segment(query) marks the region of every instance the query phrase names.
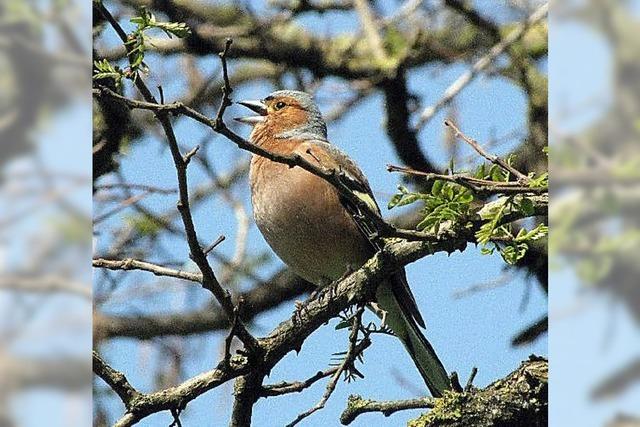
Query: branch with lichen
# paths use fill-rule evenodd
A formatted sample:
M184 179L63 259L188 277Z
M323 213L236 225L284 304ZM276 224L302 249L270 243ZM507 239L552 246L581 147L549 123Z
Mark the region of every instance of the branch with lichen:
M548 360L532 356L514 372L482 389L472 388L463 392L448 392L441 398L421 398L398 401L375 401L356 396L350 396L347 405L340 418L342 425L351 424L357 417L367 413L380 413L387 417L396 412L411 409L427 409L431 410L408 423L408 427L425 427L448 426L455 427L499 425L546 426L548 417Z

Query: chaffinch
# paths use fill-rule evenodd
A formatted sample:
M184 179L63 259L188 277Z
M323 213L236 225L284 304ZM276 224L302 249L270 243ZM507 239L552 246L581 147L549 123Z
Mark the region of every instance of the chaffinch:
M375 248L359 227L336 188L322 179L299 167L292 167L253 154L250 169L250 181L253 212L257 226L272 249L293 271L306 280L318 286L324 286L342 277L351 268L360 268L375 252ZM300 91L283 90L274 92L262 100L238 102L258 114L236 120L253 126L249 141L272 152L288 155L295 153L327 170L340 171L347 179L347 185L376 212L380 213L367 180L363 173L347 155L328 142L326 125L318 108L309 94ZM418 326L424 327L424 322L406 280L405 270L401 269L377 288L376 305L383 314L383 321L402 342L414 361L432 395L439 396L450 387L450 381L442 363Z

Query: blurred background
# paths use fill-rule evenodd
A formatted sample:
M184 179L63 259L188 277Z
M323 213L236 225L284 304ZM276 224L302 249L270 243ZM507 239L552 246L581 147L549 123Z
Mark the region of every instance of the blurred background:
M409 166L422 171L445 171L453 158L456 170L473 170L481 161L470 148L453 139L442 123L450 117L468 134L502 157L514 152L517 167L530 173L547 170L547 26L544 1L466 3L458 1L278 1L224 2L196 0L161 2L126 0L103 2L127 33L137 28L130 20L145 5L158 21L187 23L193 32L183 40L153 29L145 33L145 83L158 97L160 85L166 103L179 100L213 117L220 101L221 71L218 55L228 35L235 40L229 52L229 73L235 100L264 98L275 89L298 89L313 93L329 125L329 139L346 152L362 167L380 204L385 207L400 183L421 191L426 185L386 171L386 164ZM475 384L483 387L515 370L531 353L547 356L547 241L541 241L512 269L498 256L485 256L473 245L463 253L431 256L407 267L408 277L427 324L427 334L448 369L457 371L464 383L475 365L480 369ZM121 271L98 268L94 272L94 338L96 348L111 366L123 372L134 386L145 393L176 385L215 366L222 356L227 327L215 301L196 284L139 271ZM152 114L137 110L131 111L104 97L94 101L94 259L121 260L133 258L180 270L198 271L189 258L181 222L177 213L175 168L163 134ZM178 116L172 121L183 153L201 145L188 168L194 221L204 247L223 235L227 238L208 257L224 286L251 301L244 316L253 332L262 337L293 313L295 301L306 298L309 286L296 278L273 254L253 224L247 179L248 153L190 119ZM411 361L394 338L377 337L358 368L366 378L348 384L341 382L324 410L304 421L302 425L336 424L350 393L377 400L406 399L425 394ZM304 379L327 367L334 353L346 350L348 331L335 331L336 320L309 337L298 355L291 353L269 374L268 383ZM254 409L255 426L284 425L320 400L325 388L323 383L293 396L260 399ZM180 418L186 425L227 425L230 416L233 386L230 382L192 401ZM125 70L129 65L122 43L107 21L94 13L94 58ZM124 412L120 399L99 379L94 382L94 419L97 425L112 425ZM444 92L495 45L515 31L522 34L509 43L505 53L493 58L445 103ZM398 426L420 415L421 410L400 412L388 418L375 414L357 418L353 425ZM383 213L390 220L414 228L418 215L414 206ZM233 105L226 114L228 124L246 137L250 130L230 120L248 111ZM142 421L140 426L170 425L172 416L161 412ZM127 97L140 99L129 81L110 83ZM396 71L394 61L405 55L405 65ZM369 47L377 36L380 50ZM518 30L529 20L528 31ZM105 78L95 84L110 84Z
M0 7L0 426L85 426L91 423L91 373L88 352L91 346L91 162L90 140L91 132L90 94L91 10L86 1L42 1L2 0Z
M101 105L90 106L91 32L89 2L4 0L0 4L0 387L0 426L113 424L124 408L99 380L92 383L89 362L92 317L90 256L136 257L191 271L175 219L175 179L167 149L148 115L114 112L110 124ZM551 51L547 64L545 47L532 51L536 72L550 75L549 97L552 191L550 258L551 425L611 426L639 425L640 367L638 336L639 298L634 250L638 244L636 194L639 158L634 146L638 138L638 1L576 1L551 3L550 32ZM546 355L546 336L521 334L527 331L539 332L547 311L543 267L531 278L531 259L523 269L506 269L498 257L489 258L470 248L463 254L425 259L410 268L408 277L428 322L428 333L449 369L456 369L464 380L473 365L480 369L476 382L481 387L513 370L530 353ZM207 295L197 286L140 273L94 271L95 347L142 392L173 385L215 365L221 356L221 328ZM204 152L189 170L194 197L200 194L195 223L204 238L214 241L221 233L227 237L210 259L226 284L246 293L263 283L283 285L285 303L255 316L250 327L259 336L292 313L294 299L304 299L303 291L274 258L251 223L246 184L246 154L191 123L175 125L184 148L200 143ZM236 99L262 97L276 87L301 87L314 92L330 123L329 137L357 160L369 177L378 200L385 206L400 178L386 173L385 163L408 164L422 159L395 146L383 102L393 102L386 91L334 77L323 78L256 60L236 58L230 62ZM501 27L521 22L541 4L537 1L469 2L477 18L457 1L375 2L377 16L412 27L406 16L417 16L428 29L443 29L443 42L428 53L435 58L407 74L408 113L414 126L424 108L437 104L448 87L494 44L492 37L476 27L483 16ZM415 139L431 164L442 169L454 155L462 166L477 159L463 147L450 143L441 125L443 117L454 117L464 131L503 155L532 136L529 94L499 71L509 64L506 57L499 59L421 128ZM149 87L162 84L167 100L186 99L211 116L218 101L219 61L210 51L199 53L155 33L157 49L147 53ZM393 339L378 339L365 355L364 379L352 384L340 383L327 408L307 425L337 418L351 392L385 400L419 395L412 366ZM305 31L323 38L361 31L357 14L337 8L321 14L295 6L309 3L252 3L243 5L258 16L285 13ZM328 325L310 339L299 356L291 355L271 381L301 379L327 365L332 352L346 349L346 336ZM324 390L320 383L308 393L257 404L256 425L282 425L316 402ZM226 425L231 401L229 387L212 392L192 403L182 418L185 425ZM117 63L123 56L112 31L94 20L95 51ZM222 5L202 1L186 11L152 9L163 19L174 13L192 26L205 25L209 8ZM106 131L118 144L91 174L92 124L94 148ZM128 30L138 1L105 2ZM420 412L407 412L389 418L373 415L360 421L399 426ZM170 417L159 414L141 425L170 425ZM457 46L452 40L470 29L468 45ZM211 24L226 27L232 27L233 13L228 21ZM94 208L91 221L92 175Z
M638 146L640 109L638 85L640 43L635 35L640 27L640 1L559 1L552 4L550 70L551 211L550 268L551 369L552 375L550 419L555 425L614 426L640 426L640 345L638 323L640 319L640 290L636 252L638 248L638 179L640 175Z

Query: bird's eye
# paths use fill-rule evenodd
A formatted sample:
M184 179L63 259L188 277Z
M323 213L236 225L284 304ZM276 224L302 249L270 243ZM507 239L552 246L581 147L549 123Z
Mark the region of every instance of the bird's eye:
M285 107L286 104L284 102L280 101L281 102L277 102L274 107L276 111L277 110L280 110Z

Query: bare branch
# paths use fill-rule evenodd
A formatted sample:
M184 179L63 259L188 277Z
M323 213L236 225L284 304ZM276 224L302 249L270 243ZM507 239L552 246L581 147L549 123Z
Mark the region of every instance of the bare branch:
M322 379L334 375L340 367L336 366L324 371L319 371L314 375L303 381L289 382L283 382L264 386L260 396L266 397L271 396L278 396L286 394L302 392L303 391Z
M362 315L364 311L364 306L360 306L353 318L354 320L351 328L351 332L349 338L349 347L343 361L331 378L321 399L317 404L308 410L298 415L296 419L287 425L287 427L292 427L296 425L304 419L323 408L335 389L342 373L351 368L355 361L358 354L356 350L358 342L357 340L361 325L362 319ZM365 336L365 341L369 338Z
M465 135L449 120L445 120L444 124L453 130L456 137L460 138L472 147L480 155L491 162L497 165L517 178L519 182L526 184L530 182L529 177L518 170L499 157L495 155L487 153L480 145L477 141Z
M435 407L436 398L428 397L397 401L376 401L365 399L356 395L351 395L348 400L347 407L341 415L340 420L343 425L351 424L359 415L372 412L380 412L385 416L389 416L396 412L411 409L426 409Z
M405 174L423 177L427 181L441 180L451 182L465 187L476 193L485 195L500 194L524 194L528 193L535 194L543 194L549 191L547 188L539 187L534 188L520 185L516 182L499 182L475 178L466 174L454 174L446 175L419 171L411 168L392 165L387 165L388 172L400 172Z
M166 194L174 194L178 190L174 189L161 188L153 186L141 184L121 183L111 183L109 184L102 184L94 186L95 190L106 190L122 188L127 189L133 189L140 190L151 193Z
M118 395L125 405L126 409L130 409L131 402L139 396L140 394L128 381L122 373L110 367L99 355L96 351L93 351L93 370L95 374L105 381L110 387Z
M168 268L148 262L136 260L130 258L122 260L111 260L98 258L92 260L93 267L100 268L104 268L112 270L121 270L125 271L132 270L140 270L150 272L157 276L162 276L178 278L198 283L202 283L203 277L201 273L192 273Z

